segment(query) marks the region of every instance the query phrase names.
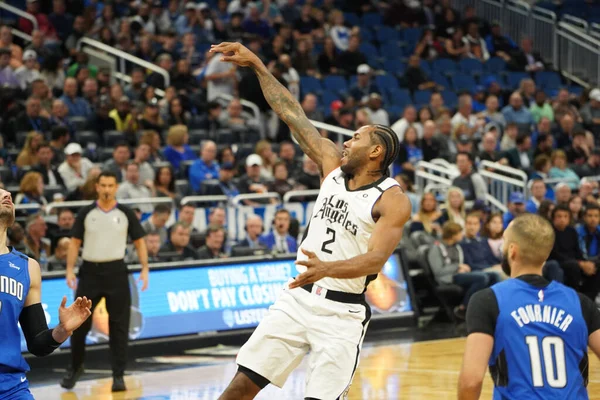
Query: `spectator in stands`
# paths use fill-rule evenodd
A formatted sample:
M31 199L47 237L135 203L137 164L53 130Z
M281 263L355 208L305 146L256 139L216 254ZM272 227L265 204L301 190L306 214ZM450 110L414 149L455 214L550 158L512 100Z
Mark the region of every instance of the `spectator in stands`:
M565 115L569 114L574 122L583 122L580 114L576 107L569 101L571 96L568 90L563 88L559 90L555 101L553 104L553 108L555 120L561 122Z
M259 243L275 253L283 253L281 254L294 253L297 251L297 246L296 239L289 235L289 230L291 217L289 211L285 209L280 209L275 214L273 222L273 229L269 233L262 235L259 239Z
M154 168L149 164L148 160L150 156L150 146L145 143L141 143L135 148L133 160L139 165L140 173L140 181L144 183L147 186L151 188L153 187L153 182L155 179L155 173Z
M423 151L420 146L420 142L417 136L417 132L415 128L410 126L405 130L404 139L401 144L396 163L401 167L401 171L409 176L409 178L414 179L416 167L417 163L423 160Z
M452 138L452 126L451 119L447 116L442 116L437 120L438 132L435 137L440 146L440 157L449 160L455 160L457 153L457 147L455 142Z
M148 130L153 130L159 132L165 128L165 124L160 115L158 105L158 100L155 98L149 102L145 105L143 114L139 121L139 125L141 129Z
M513 168L524 170L525 172L529 172L533 166L533 161L531 151L531 139L528 134L522 133L517 136L516 143L516 147L513 148L506 151L505 156L508 161L509 165Z
M15 89L20 88L20 82L17 76L14 71L10 65L11 59L11 50L8 48L0 48L0 86L7 88L13 88Z
M32 82L40 77L37 65L38 65L36 52L32 50L28 50L23 53L23 63L20 67L15 70L15 74L20 83L21 89L25 91L31 86Z
M38 163L37 152L40 146L43 141L43 136L40 132L32 131L27 134L24 145L15 162L16 166L20 168L28 166L30 167Z
M90 117L92 113L90 106L83 98L77 96L78 87L76 79L70 77L65 79L63 90L63 95L60 99L65 103L69 110L69 116L85 117L86 118Z
M560 120L558 120L559 124L558 129L553 133L556 138L556 147L559 148L565 149L571 146L574 135L576 131L575 121L573 117L568 114L564 114Z
M163 244L167 242L168 238L168 234L166 224L169 218L171 213L171 209L168 205L164 204L157 204L154 208L150 217L142 223L142 226L147 233L152 232L158 232L160 239L160 243Z
M49 143L45 142L41 142L36 152L37 163L33 165L33 170L40 173L43 179L44 185L58 186L64 186L64 183L60 174L59 174L56 166L52 164L53 155L53 150Z
M165 77L161 74L157 72L152 72L146 79L146 85L163 90L166 88ZM172 56L168 53L163 52L156 59L156 64L161 68L165 70L171 75L172 70L173 66L173 60Z
M105 162L102 169L105 171L109 171L115 174L119 183L124 181L128 162L130 158L130 153L129 146L125 142L121 142L116 144L113 150L113 157Z
M197 128L207 130L209 137L216 137L219 129L225 127L225 124L221 122L223 118L221 116L222 112L222 108L221 104L216 101L210 101L207 105L207 112L201 116Z
M273 167L273 181L268 183L268 191L278 193L282 198L289 191L293 190L293 185L289 179L289 175L286 164L282 161L277 161Z
M326 37L324 41L323 50L319 55L317 61L319 72L323 75L337 74L338 70L337 67L337 54L335 45L333 41L330 37Z
M563 150L560 149L553 151L551 159L552 165L553 165L549 172L549 178L559 178L563 180L572 190L576 190L579 185L579 177L572 169L568 167L566 154Z
M273 178L273 169L275 164L277 160L277 154L272 151L272 146L270 142L266 140L260 140L255 146L254 150L255 154L259 155L262 161L260 171L260 176L265 179L268 180Z
M54 0L53 3L53 12L48 15L48 19L57 32L58 39L62 42L66 40L71 33L74 20L73 15L67 12L66 8L66 4L65 0Z
M258 36L264 39L269 39L271 32L268 22L262 18L260 12L258 8L255 4L250 4L248 18L246 18L242 24L242 27L247 34L254 36Z
M600 258L600 207L596 204L589 204L586 208L583 218L583 223L575 227L579 238L579 245L584 259L592 261L594 264L595 275L597 275L597 265ZM589 284L583 292L587 294L594 300L600 288L598 285L599 281L594 279L594 284L591 288Z
M226 111L221 113L218 118L219 122L222 127L225 127L238 130L246 130L249 126L249 116L243 112L243 108L241 102L238 98L235 98L230 101Z
M542 179L536 178L531 181L530 189L531 195L525 206L525 211L531 213L537 213L538 210L541 203L546 197L546 185Z
M486 122L492 122L498 124L502 130L506 125L506 120L503 114L499 110L499 104L498 97L494 95L488 95L485 101L485 109L476 116L485 118Z
M503 35L501 30L501 26L499 22L493 22L491 25L491 33L486 38L486 45L489 52L492 56L499 57L503 59L507 62L509 62L514 51L518 49L518 47L514 41L507 35Z
M197 259L197 252L189 246L191 230L189 225L182 222L177 222L171 227L169 241L160 248L159 255L162 261L181 261Z
M572 195L569 200L568 205L572 215L571 218L571 225L576 226L580 224L583 218L583 201L581 196L577 195Z
M583 130L576 130L572 137L572 145L566 150L566 154L567 158L569 164L573 165L573 168L576 170L586 162L590 158L591 154L591 148L587 145L586 134Z
M533 43L530 38L524 37L520 43L520 49L512 55L510 63L508 64L509 68L516 71L535 72L544 70L545 68L541 55L533 50Z
M404 86L408 88L413 93L418 90L424 90L436 88L436 84L430 79L422 68L421 69L420 59L417 55L413 55L409 57L408 67L404 74L402 79ZM443 89L441 86L439 89Z
M600 289L600 275L597 271L597 257L590 256L590 250L593 254L597 250L593 245L592 241L597 241L595 233L590 236L590 231L594 232L598 225L597 210L591 211L586 220L585 226L581 230L581 237L574 227L570 226L571 213L568 207L564 205L557 205L552 213L552 220L556 238L554 243L554 247L549 257L549 259L558 261L564 272L565 285L569 286L581 292L594 300ZM582 241L583 246L579 246ZM584 254L583 249L587 252Z
M47 118L49 118L53 103L54 99L51 91L50 90L43 77L41 76L31 82L31 96L40 100L41 104L40 116Z
M41 115L42 109L40 99L33 97L29 97L26 102L26 107L25 112L19 115L14 122L14 128L15 132L33 131L42 132L48 132L51 126L49 120ZM2 83L0 80L0 86Z
M196 207L191 203L186 203L188 204L181 205L179 209L178 218L177 222L181 223L190 228L191 228L191 233L198 233L198 230L194 227L194 223L195 213ZM172 228L173 227L169 228L169 232L171 232Z
M42 79L43 79L49 88L54 93L62 91L66 77L65 72L63 68L62 57L59 55L53 53L44 58L43 62L41 64L40 74Z
M175 181L173 171L171 166L162 166L157 169L156 174L154 181L153 187L154 191L154 196L159 197L169 197L175 199L177 195L175 185Z
M74 134L76 129L68 117L68 108L61 99L55 99L52 103L52 107L49 122L52 126L63 126L68 129L70 133Z
M222 227L213 225L209 225L207 229L206 236L206 244L199 249L197 253L197 258L201 260L206 259L217 259L226 257L226 255L221 252L225 241L225 232Z
M62 271L66 270L67 258L68 251L71 240L71 237L62 237L58 242L55 250L52 256L48 258L48 264L47 271ZM76 266L80 266L80 261L78 257L78 262L76 262Z
M309 119L318 121L323 123L324 119L323 113L318 109L318 98L315 94L311 93L306 93L301 104L304 111L306 115Z
M552 200L544 199L540 204L537 214L545 218L551 223L552 223L552 218L551 216L554 209L556 205Z
M471 95L467 93L464 93L459 96L458 101L458 108L456 114L453 116L451 121L453 129L462 124L466 125L468 129L467 134L472 135L477 129L477 116L473 114L472 99Z
M150 148L150 153L148 161L151 164L166 160L161 149L161 140L160 136L157 132L153 131L144 131L141 136L139 140L139 144L147 144Z
M483 136L481 144L481 150L478 155L479 160L483 161L487 161L496 162L506 165L508 162L503 153L496 150L498 147L498 142L495 133L491 132L486 132Z
M470 297L476 292L486 287L490 284L489 276L483 272L479 271L473 272L469 266L465 264L462 252L459 243L463 237L463 231L461 226L455 223L449 222L443 226L442 241L431 247L427 255L427 260L435 278L438 284L449 284L453 283L462 287L466 291L462 304L455 309L455 313L457 317L464 319L466 314L466 310Z
M161 245L162 245L160 236L158 232L149 231L151 232L146 232L144 239L146 245L148 257L148 261L152 263L162 261L160 258L159 253ZM139 259L133 245L128 245L125 260L127 264L135 264L139 263Z
M423 152L423 160L428 161L440 157L440 149L441 147L435 136L437 127L433 120L427 120L423 125L423 137L421 143L421 148Z
M260 236L264 231L262 218L257 215L250 215L246 220L245 227L246 237L236 245L240 247L259 248L264 247L259 241Z
M465 215L466 217L465 198L461 189L456 187L450 187L447 192L446 197L445 208L437 221L441 227L445 222L450 221L458 224L463 227L465 226Z
M197 157L193 150L189 147L188 142L189 137L187 127L183 125L175 125L170 128L167 135L167 146L163 152L164 156L173 166L175 170L179 170L180 164L182 161L195 160Z
M134 161L129 161L126 166L125 177L124 181L120 184L116 195L117 199L146 199L152 197L150 189L140 182L139 165ZM151 204L146 204L140 203L139 207L143 214L147 214L152 212L153 208Z
M206 180L214 180L219 178L219 166L216 160L217 152L217 145L212 141L205 141L202 145L200 154L200 158L195 160L191 165L188 171L190 185L195 193L202 193L200 192L202 182Z
M521 95L523 101L526 108L530 108L535 102L536 88L534 80L530 78L525 78L520 81L519 87L519 91Z
M441 93L436 91L431 94L429 104L429 108L431 111L434 119L438 119L441 115L442 111L446 110L446 107L444 105L444 100Z
M398 136L399 141L403 143L405 132L409 126L413 126L416 129L418 138L422 138L423 134L423 128L421 123L417 122L417 111L415 107L409 104L404 110L402 118L394 123L391 128Z
M462 28L457 27L453 32L449 38L445 42L445 46L446 54L452 59L456 61L460 60L460 59L469 57L469 47L468 42L465 42Z
M515 122L511 122L507 124L507 125L502 138L500 145L500 150L507 151L516 147L516 140L518 136L519 130L518 126Z
M457 154L456 162L460 175L452 181L452 185L462 189L466 201L472 201L478 199L485 200L487 192L487 185L481 176L477 172L473 171L473 158L471 154L462 152Z
M387 112L383 107L383 101L381 95L377 93L371 93L368 99L367 108L372 123L382 125L389 126L389 116Z
M550 158L553 150L554 144L554 139L551 134L541 133L537 138L537 145L533 154L534 159L541 155L548 157L548 162ZM532 136L532 142L533 140L533 134Z
M590 130L597 138L600 134L600 89L595 88L590 91L589 96L589 102L581 107L580 112L583 122L585 128Z
M523 99L521 95L518 91L514 91L510 97L509 104L502 109L502 113L508 123L514 122L520 125L532 125L534 122L531 112L525 107L523 103Z
M449 38L459 29L459 19L458 12L451 7L447 7L439 6L438 11L436 17L436 27L437 35L445 38Z
M468 33L462 38L463 42L467 45L468 51L467 55L472 58L479 59L482 63L488 60L490 56L487 47L486 43L481 37L479 33L479 27L476 22L472 22L468 24L466 31Z
M592 203L597 203L597 200L594 194L594 190L598 188L597 182L591 182L586 180L582 180L579 190L579 195L583 200L584 205Z
M312 190L320 188L320 179L319 168L317 164L311 159L307 155L303 155L302 171L294 177L297 184L297 190Z
M266 184L267 182L261 174L262 158L257 154L251 154L246 159L246 174L240 178L239 185L240 193L264 193L268 192ZM246 205L251 205L251 202L247 201Z
M53 253L57 245L59 240L65 237L71 237L70 234L75 221L75 217L73 211L68 208L59 208L57 215L57 225L58 229L50 231L49 235L51 243L51 250Z
M438 208L437 201L434 194L429 192L427 192L422 195L419 206L419 209L417 213L413 215L410 229L411 235L413 232L424 231L433 236L440 236L442 232L441 226L438 221L442 214Z
M349 39L352 33L351 29L344 25L344 17L343 13L339 10L333 10L329 15L329 36L333 41L337 50L340 51L347 51L349 44Z
M225 162L220 165L218 180L218 185L211 185L206 188L206 195L224 195L230 198L234 197L240 194L239 190L233 180L236 172L234 164L230 162Z
M67 195L65 201L97 200L96 180L100 173L102 172L100 168L92 166L85 180Z
M343 73L347 75L353 75L357 69L359 65L364 64L368 64L368 61L366 57L359 49L360 43L360 39L358 35L352 35L349 40L348 45L348 49L339 54L336 65L338 71Z
M567 206L570 199L572 194L570 186L566 183L565 182L561 182L555 185L555 200L557 205L562 204Z
M184 110L181 99L178 97L174 97L168 104L168 114L166 117L166 121L168 126L177 125L189 125L191 121L191 116L188 111Z
M554 120L554 112L551 105L546 101L546 95L544 91L540 89L536 91L535 96L535 101L531 103L530 108L531 113L535 123L537 124L540 122L541 118L545 117L552 121Z
M479 236L481 228L481 223L480 216L475 213L471 213L466 216L465 223L465 235L460 245L464 255L464 262L470 267L471 271L481 271L487 274L490 280L490 285L502 280L507 279L501 268L501 259L496 256L490 247L487 237ZM503 231L500 217L494 220L490 219L489 223L496 224L500 227L500 235Z
M141 101L144 92L146 87L144 72L142 69L136 68L130 74L131 79L131 83L125 88L125 94L133 101Z
M587 177L596 176L600 175L600 149L596 148L590 152L591 153L589 157L583 165L576 169L578 176L582 178Z
M26 234L24 241L25 246L24 253L28 256L33 258L38 261L43 271L46 271L48 266L47 264L50 253L50 247L46 242L42 240L46 235L47 229L47 225L40 213L35 213L37 214L30 215L27 219L25 230Z
M512 192L509 198L508 209L503 215L503 226L505 230L512 220L522 214L526 211L525 206L525 198L522 192Z
M221 55L216 53L208 62L205 70L205 74L204 78L207 83L207 100L210 101L215 100L220 93L234 96L238 80L237 75L237 70L234 64L220 61Z
M380 93L379 89L375 83L371 82L371 69L368 64L362 64L358 66L356 71L357 75L357 79L355 84L350 88L349 92L351 96L355 99L357 103L363 104L366 103L368 96L372 93Z
M22 65L22 59L23 51L21 47L13 42L13 37L12 32L10 26L6 25L0 25L0 49L8 49L9 60L8 64L12 70L16 70L18 68ZM2 65L1 62L0 60L0 65ZM2 53L0 50L0 54ZM2 69L0 66L0 70Z
M61 126L57 126L52 128L51 135L51 139L49 143L54 154L53 156L52 163L55 167L59 165L65 160L65 151L64 153L65 146L69 143L70 139L70 134L67 128Z
M44 195L44 184L43 179L40 173L32 171L25 174L21 180L20 185L20 190L15 199L15 204L36 204L42 207L41 210L48 203ZM39 211L35 209L25 210L28 214L33 214Z
M431 61L439 57L440 54L443 54L444 50L443 46L437 38L434 33L433 29L426 27L423 31L421 37L417 43L415 49L414 54L420 58L427 61Z
M107 131L117 130L117 120L120 121L120 116L117 116L116 119L111 117L110 114L112 106L109 97L103 94L99 99L93 114L88 121L88 129L96 132L100 135Z

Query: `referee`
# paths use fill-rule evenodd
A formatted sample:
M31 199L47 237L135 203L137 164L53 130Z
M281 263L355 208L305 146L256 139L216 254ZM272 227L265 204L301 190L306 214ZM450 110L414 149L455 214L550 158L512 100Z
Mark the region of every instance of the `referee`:
M145 233L135 214L130 208L117 203L115 196L118 188L117 177L113 172L103 172L97 177L96 186L98 201L81 209L78 214L71 233L72 237L67 256L66 278L68 286L76 291L76 296L85 296L92 301L92 313L101 298L105 298L107 311L109 315L109 339L113 379L112 392L127 390L123 378L127 358L128 337L130 318L131 296L128 278L128 272L124 259L128 235L132 239L135 245L142 269L139 279L142 283L142 291L146 290L148 283L148 260L147 251L143 237ZM61 383L62 388L73 389L83 370L86 337L91 327L92 318L90 318L74 332L71 341L71 350L72 360L71 365ZM83 263L79 271L79 283L74 272L74 268L82 242L83 246L82 256Z

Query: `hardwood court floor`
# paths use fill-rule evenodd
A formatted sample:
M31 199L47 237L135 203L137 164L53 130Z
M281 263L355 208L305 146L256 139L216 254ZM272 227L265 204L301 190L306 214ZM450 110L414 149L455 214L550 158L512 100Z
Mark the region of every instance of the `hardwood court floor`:
M464 348L465 338L459 338L426 342L395 344L372 343L364 345L360 364L349 395L350 400L433 399L456 399L456 386ZM225 360L221 359L212 365L190 368L179 368L158 372L134 373L125 379L130 391L112 395L110 389L112 380L108 379L81 381L72 392L66 392L57 385L33 387L32 392L37 400L110 400L133 399L156 400L215 400L226 386L235 372L236 368L233 357ZM271 386L265 389L257 398L264 400L291 400L303 398L304 384L304 363L292 375L282 390ZM600 363L594 355L590 354L590 382L588 388L590 399L600 399ZM488 374L485 381L482 399L491 399L492 384Z

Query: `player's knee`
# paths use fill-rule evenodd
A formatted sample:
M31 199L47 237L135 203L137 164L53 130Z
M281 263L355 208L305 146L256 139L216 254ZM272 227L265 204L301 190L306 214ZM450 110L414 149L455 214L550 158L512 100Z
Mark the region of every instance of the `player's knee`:
M241 365L238 367L238 371L241 375L246 377L251 383L255 385L258 390L264 389L270 382L269 380L257 373Z

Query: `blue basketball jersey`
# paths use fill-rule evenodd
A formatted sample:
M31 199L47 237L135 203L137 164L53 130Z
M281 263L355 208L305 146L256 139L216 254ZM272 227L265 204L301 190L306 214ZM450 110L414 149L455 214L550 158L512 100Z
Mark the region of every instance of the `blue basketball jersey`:
M21 354L21 337L19 324L19 318L30 287L30 279L28 269L28 257L11 248L10 252L0 256L0 370L0 374L23 373L29 371L29 367ZM0 393L4 389L2 380L0 378Z
M492 287L498 303L499 313L496 323L493 352L489 364L495 385L494 399L499 400L545 399L576 400L587 399L587 369L584 376L583 368L587 368L588 329L582 314L580 298L574 290L554 281L542 289L536 287L520 279L509 279Z

